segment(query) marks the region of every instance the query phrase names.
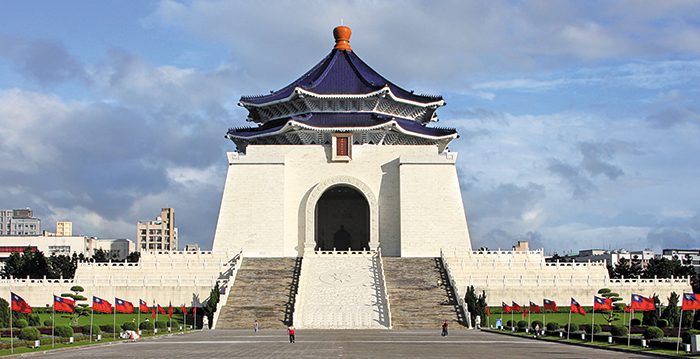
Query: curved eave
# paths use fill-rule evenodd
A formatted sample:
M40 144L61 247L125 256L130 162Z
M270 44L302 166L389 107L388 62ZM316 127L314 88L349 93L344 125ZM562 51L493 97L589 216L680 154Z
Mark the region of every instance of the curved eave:
M244 140L249 139L253 139L283 134L295 130L304 130L322 132L364 132L384 130L395 130L402 134L435 141L445 141L450 142L458 137L457 133L441 136L433 136L406 130L395 120L391 120L374 126L358 127L321 127L313 126L297 121L291 120L277 130L254 135L249 135L241 136L234 133L227 133L226 138L233 140L234 138Z
M404 99L396 96L388 85L379 90L364 94L320 94L309 91L297 86L290 94L290 95L284 98L260 104L248 102L244 100L239 100L239 105L248 108L260 108L276 104L290 101L297 97L310 96L308 97L335 99L364 99L379 96L387 95L394 101L418 107L435 109L445 105L445 101L441 99L437 101L426 103Z

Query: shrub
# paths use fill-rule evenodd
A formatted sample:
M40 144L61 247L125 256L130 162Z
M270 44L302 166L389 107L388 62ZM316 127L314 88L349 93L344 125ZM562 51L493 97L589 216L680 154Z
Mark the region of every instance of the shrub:
M514 321L512 320L508 320L506 323L506 327L511 328L514 326Z
M653 326L647 328L643 334L644 338L647 339L654 339L663 338L664 334L663 330L657 327Z
M664 328L668 326L668 320L664 319L659 319L661 320L657 321L657 326L660 328Z
M122 328L118 325L116 325L116 327L112 324L109 324L105 325L105 333L118 333L122 331Z
M21 328L18 338L24 340L29 341L38 340L41 336L41 335L38 329L33 327L26 327L22 329Z
M682 336L683 343L687 344L691 344L691 336L698 335L700 335L700 331L696 330L689 330L687 331L682 333L681 338Z
M36 314L28 316L28 325L34 327L40 326L41 324L40 317L37 315Z
M177 320L172 320L172 327L177 327L179 326L179 322L175 321Z
M137 329L137 324L133 322L127 322L122 325L123 330L127 330L136 331Z
M517 326L519 329L523 329L528 327L528 322L523 320L517 322Z
M536 320L531 323L531 327L534 329L538 324L540 328L540 329L544 329L544 325L541 321L537 320Z
M18 319L13 322L13 327L18 328L23 328L28 327L28 324L27 320L23 319Z
M87 325L82 326L82 331L83 335L90 335L90 328L91 326L89 324ZM92 325L92 333L93 335L100 334L101 332L100 326L98 325Z
M55 334L60 337L65 338L72 337L74 334L72 327L65 325L59 325L55 327Z
M155 324L155 328L162 329L168 328L167 327L167 322L163 321L156 321Z
M546 328L547 330L552 331L559 330L561 326L560 325L559 323L555 322L548 322Z
M637 318L635 318L631 320L631 326L641 326L641 320Z
M575 323L571 323L566 325L566 331L572 333L570 332L575 332L579 330L579 326Z
M51 327L53 324L52 320L48 320L48 319L44 321L43 324L46 327Z
M597 324L593 325L594 333L600 333L601 331L601 326ZM592 334L591 331L591 325L586 325L584 331L588 334Z
M144 322L140 323L139 328L139 329L144 330L152 330L154 329L154 325L152 322L148 321L146 322Z
M700 321L695 321L693 324L693 329L700 330Z
M625 326L620 325L616 325L612 327L611 328L610 332L612 336L623 337L628 335L628 328Z

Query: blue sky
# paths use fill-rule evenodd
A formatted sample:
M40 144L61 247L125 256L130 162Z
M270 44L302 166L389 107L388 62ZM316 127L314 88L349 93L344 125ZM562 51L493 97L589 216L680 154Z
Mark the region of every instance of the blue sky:
M458 169L474 247L509 248L519 239L531 240L531 247L562 253L588 248L687 248L700 246L700 111L700 3L693 1L484 1L480 2L376 1L262 1L9 1L0 3L0 208L31 207L49 231L55 229L55 221L73 220L75 233L106 238L135 238L136 221L153 219L165 205L175 207L181 245L195 243L210 249L227 166L225 152L236 148L223 137L229 127L245 125L246 111L236 106L239 96L260 94L283 87L321 60L333 47L332 29L342 21L354 31L350 42L355 52L377 71L406 89L444 96L448 105L439 110L440 126L456 127L461 136L449 149L459 153Z

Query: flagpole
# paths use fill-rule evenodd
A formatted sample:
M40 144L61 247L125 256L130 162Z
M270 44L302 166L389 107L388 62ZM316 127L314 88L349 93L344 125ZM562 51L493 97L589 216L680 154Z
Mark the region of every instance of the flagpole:
M567 330L567 340L569 340L570 336L570 332L571 326L570 328L571 320L571 306L570 304L569 318Z
M529 314L531 314L529 315L528 316L528 331L531 327L531 315L532 315L531 310Z
M137 333L139 333L140 327L140 320L141 308L140 310L141 304L141 300L139 297L139 310L137 314L137 322L138 320L137 327ZM133 318L132 319L133 321Z
M116 309L117 299L115 296L115 306L113 310L114 314L113 329L113 340L116 341Z
M54 299L54 303L52 307L52 348L56 347L55 346L55 336L54 338L55 332L55 298ZM55 294L53 295L55 296Z
M631 322L634 315L634 310L632 309L630 309L630 316L628 330L628 347L630 346L631 332Z
M594 301L594 306L592 312L592 318L591 335L591 343L593 343L594 339L594 332L595 332L594 328L595 308L595 298Z
M678 334L677 349L676 353L678 354L679 350L680 340L681 333L681 329L683 314L683 306L681 309L680 319L679 317Z
M512 308L511 311L511 322L512 328L511 326L511 331L514 331L515 327L514 316Z
M11 341L11 353L15 352L14 351L13 344L13 315L12 304L12 299L11 297L10 310L10 315L11 313L10 319L10 323ZM12 295L11 296L12 298Z
M90 335L90 343L92 342L93 324L94 312L94 308L92 308L91 309L91 318ZM94 307L94 297L93 299L93 307Z

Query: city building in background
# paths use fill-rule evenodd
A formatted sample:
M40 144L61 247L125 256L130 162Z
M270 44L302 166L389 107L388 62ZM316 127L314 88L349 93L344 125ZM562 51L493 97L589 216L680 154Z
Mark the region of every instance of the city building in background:
M47 236L40 235L38 236L4 236L0 237L0 262L4 262L13 252L18 252L22 253L28 246L31 250L43 252L45 256L58 255L65 255L82 254L89 259L97 249L101 249L107 252L108 258L116 254L116 260L124 260L130 253L135 251L135 243L129 239L101 239L84 236L57 236L53 235Z
M614 265L618 263L620 259L624 258L630 262L635 261L639 261L640 265L645 268L651 259L655 257L654 251L648 248L638 251L629 251L625 249L606 250L600 249L590 249L578 251L578 254L568 254L560 259L563 261L588 262L595 262L605 260L607 264ZM552 256L547 259L553 258Z
M662 258L673 259L677 257L680 260L684 262L689 260L691 264L696 272L700 272L700 249L662 249Z
M66 221L62 221L64 222L57 222L56 225L56 236L72 236L72 222Z
M5 210L0 210L0 235L5 236L37 235L41 233L41 220L33 217L33 211L28 207L24 209Z
M192 251L196 252L200 251L199 245L197 244L189 244L185 246L185 251Z
M139 221L137 225L137 245L138 251L142 251L177 250L177 229L174 223L174 208L162 208L161 212L161 216L157 217L155 221L151 221L145 222Z

